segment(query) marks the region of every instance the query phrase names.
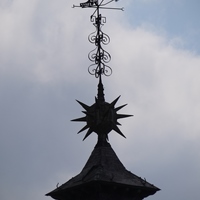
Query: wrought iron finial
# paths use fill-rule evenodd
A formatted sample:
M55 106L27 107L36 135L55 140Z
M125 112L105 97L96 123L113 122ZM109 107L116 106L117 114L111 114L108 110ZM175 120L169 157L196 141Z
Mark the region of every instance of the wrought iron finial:
M100 13L100 9L110 9L123 10L123 8L119 8L105 7L109 4L114 1L119 1L117 0L88 0L87 2L81 3L80 2L80 6L77 6L73 5L73 9L74 7L89 8L94 8L95 10L93 14L91 15L90 19L93 24L95 27L95 32L91 33L88 38L89 42L95 45L95 49L89 52L88 57L91 62L94 62L88 67L88 71L92 76L93 74L96 78L100 78L101 75L110 76L112 73L112 69L107 64L110 62L111 58L110 54L105 50L104 51L103 45L105 45L109 44L110 40L109 36L102 31L102 27L106 22L106 17L103 17Z
M98 136L98 144L102 145L107 144L108 134L113 130L122 136L125 137L118 127L118 125L122 125L118 121L118 119L125 118L133 115L120 114L116 113L126 105L126 104L116 108L115 105L118 101L119 97L115 99L112 103L106 103L104 96L104 90L102 82L102 75L109 76L112 74L112 70L107 64L110 62L111 58L110 54L105 50L104 51L103 45L109 44L110 40L109 36L102 31L102 27L106 22L106 18L100 14L100 9L110 9L123 10L123 8L111 8L105 6L116 0L88 0L87 2L79 4L81 5L72 7L90 8L94 8L95 10L93 14L91 15L90 19L94 26L96 30L88 36L89 42L95 45L95 49L89 52L88 57L93 64L90 65L88 69L89 73L99 79L98 90L97 97L95 97L95 102L93 105L89 106L79 101L77 101L84 109L83 114L84 112L85 116L71 121L86 122L86 125L77 133L79 133L88 129L85 136L83 140L84 140L94 131Z
M97 17L93 15L92 17L91 15L91 20L96 29L96 31L90 34L88 38L89 41L96 46L94 50L91 51L88 55L89 60L93 62L95 64L90 65L88 69L89 73L97 78L101 75L105 75L108 76L112 74L112 69L106 64L110 62L111 58L110 54L105 50L104 51L103 45L105 45L109 44L110 40L109 36L102 31L102 27L106 22L106 18L101 16L101 14L100 13Z

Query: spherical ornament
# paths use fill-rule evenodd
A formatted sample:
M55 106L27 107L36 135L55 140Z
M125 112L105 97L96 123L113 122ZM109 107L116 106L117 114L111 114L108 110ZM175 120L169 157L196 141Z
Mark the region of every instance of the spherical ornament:
M76 101L86 110L82 112L87 116L84 117L72 120L73 121L81 121L86 122L86 126L83 127L78 133L79 133L87 129L89 129L88 130L83 140L84 140L93 132L95 132L98 136L100 138L104 140L108 139L108 134L113 130L115 131L122 136L125 137L123 133L120 130L117 125L121 125L117 120L121 118L129 117L133 115L117 114L117 111L126 106L126 104L116 108L114 107L120 96L119 97L115 99L112 103L108 103L104 101L100 100L96 98L96 102L91 106L87 106L87 105L79 101Z

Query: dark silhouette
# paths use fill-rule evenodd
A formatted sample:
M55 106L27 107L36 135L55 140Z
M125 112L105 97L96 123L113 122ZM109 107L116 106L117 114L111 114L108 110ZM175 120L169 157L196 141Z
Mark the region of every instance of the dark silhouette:
M94 63L88 68L89 73L99 79L97 96L93 105L89 106L79 101L77 101L84 109L85 116L71 121L84 122L87 124L77 133L87 130L86 134L83 140L87 138L94 131L98 136L97 142L91 155L80 173L62 185L57 187L46 195L58 200L141 200L147 196L155 194L160 189L151 184L150 183L127 170L123 165L115 153L108 141L108 134L113 130L125 138L125 136L117 126L122 125L117 121L120 119L132 116L133 115L118 114L117 112L127 104L115 108L115 106L120 96L111 103L106 103L104 95L104 90L102 80L103 75L108 76L112 74L112 69L107 64L111 59L110 54L104 50L102 46L108 44L110 40L108 36L101 30L106 21L106 18L101 16L100 11L104 6L115 0L111 0L103 4L104 0L90 0L79 5L83 8L94 8L95 11L90 18L96 29L95 32L89 35L89 41L95 45L95 49L90 52L88 58ZM76 8L80 6L72 6Z
M94 5L97 5L98 0L88 0L88 1L84 3L80 3L80 5L82 8L91 7Z

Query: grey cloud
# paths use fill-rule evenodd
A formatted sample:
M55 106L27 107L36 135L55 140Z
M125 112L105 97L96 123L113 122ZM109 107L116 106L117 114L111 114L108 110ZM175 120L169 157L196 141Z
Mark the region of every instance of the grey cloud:
M90 63L87 59L87 54L93 47L87 40L87 35L95 29L89 21L89 11L73 9L70 8L74 1L63 1L59 2L51 1L32 1L32 3L19 0L10 4L10 11L1 12L0 26L2 31L0 39L1 46L0 75L0 132L1 136L0 145L0 156L3 161L1 165L0 197L5 200L29 198L31 200L48 198L43 195L53 189L59 181L60 184L80 172L95 145L96 139L95 134L82 143L83 134L76 135L83 124L74 124L69 120L82 116L81 107L75 102L75 98L89 105L93 104L97 89L97 80L86 72ZM103 79L105 88L106 99L109 103L122 94L118 104L129 103L122 112L135 115L133 118L121 121L122 125L121 129L128 139L123 139L113 132L110 135L110 141L115 151L128 169L153 183L163 190L149 199L165 199L174 198L179 199L198 198L199 172L199 103L199 57L190 52L174 48L167 39L162 36L145 30L141 28L133 29L125 22L126 15L121 19L121 23L116 23L119 14L109 14L109 20L104 29L111 37L111 43L106 47L113 57L110 66L114 69L111 77Z

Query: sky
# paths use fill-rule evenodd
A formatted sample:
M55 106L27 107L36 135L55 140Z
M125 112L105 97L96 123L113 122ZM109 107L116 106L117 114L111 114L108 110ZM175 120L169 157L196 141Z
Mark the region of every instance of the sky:
M0 0L0 143L0 200L16 199L43 200L51 199L44 195L55 189L57 184L61 185L81 171L95 146L97 138L95 132L83 142L84 133L76 134L85 124L69 121L84 116L81 107L76 101L77 99L91 106L95 101L98 80L87 72L88 67L91 63L88 59L88 53L95 47L87 41L88 35L95 30L90 20L91 9L72 8L73 4L78 5L83 1L75 0L31 0ZM121 94L117 106L129 104L118 113L135 115L133 117L119 120L122 125L120 129L127 138L125 139L113 131L109 135L109 140L114 150L124 165L128 170L160 188L162 190L147 199L152 200L167 200L171 199L180 200L195 200L199 198L200 176L200 77L200 27L199 0L121 0L112 3L112 7L124 7L124 11L114 11L102 10L102 15L107 17L107 21L102 30L110 36L112 42L104 48L111 54L112 59L109 65L114 73L109 77L103 77L105 97L107 102L111 102Z

